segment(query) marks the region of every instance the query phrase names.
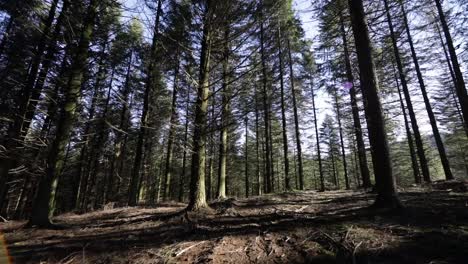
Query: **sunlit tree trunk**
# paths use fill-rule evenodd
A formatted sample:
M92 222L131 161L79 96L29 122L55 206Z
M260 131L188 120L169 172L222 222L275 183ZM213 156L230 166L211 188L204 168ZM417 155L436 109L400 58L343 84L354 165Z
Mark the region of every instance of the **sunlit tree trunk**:
M203 37L202 37L199 75L199 79L197 91L197 96L195 106L195 114L193 138L191 173L191 183L190 188L188 210L193 211L208 207L206 196L205 180L206 140L206 128L209 88L209 72L212 36L212 20L214 11L213 0L207 0L206 3L203 19Z
M42 227L46 227L51 225L51 218L54 212L55 196L59 174L62 170L65 160L65 146L69 142L70 134L75 116L75 112L80 98L83 73L87 62L89 45L91 40L95 19L97 14L98 0L91 0L83 26L79 43L71 67L71 72L68 83L68 87L65 92L65 99L62 112L58 121L56 134L47 158L47 162L46 173L40 181L37 195L33 206L29 224Z

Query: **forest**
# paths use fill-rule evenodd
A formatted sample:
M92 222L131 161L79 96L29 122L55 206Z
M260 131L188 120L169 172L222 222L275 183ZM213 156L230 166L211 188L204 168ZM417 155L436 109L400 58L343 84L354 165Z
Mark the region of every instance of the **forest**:
M0 263L395 263L468 264L468 93L468 0L201 0L0 0Z

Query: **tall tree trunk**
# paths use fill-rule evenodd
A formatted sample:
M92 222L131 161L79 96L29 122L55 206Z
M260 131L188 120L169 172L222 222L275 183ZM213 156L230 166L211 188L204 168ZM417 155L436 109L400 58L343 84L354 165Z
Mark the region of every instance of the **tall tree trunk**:
M382 108L378 92L378 83L373 59L370 39L362 0L348 0L350 12L360 71L361 87L363 94L365 108L369 134L369 138L373 155L374 172L376 177L377 189L378 194L374 205L377 207L388 207L392 208L401 206L397 193L393 175L389 149Z
M411 158L413 173L416 185L421 183L420 171L419 170L418 163L414 147L412 135L409 125L407 117L406 111L401 93L400 86L398 80L397 74L395 69L394 68L395 74L395 79L397 87L400 104L402 112L404 118L405 128L407 136L408 144Z
M132 206L136 205L138 201L138 186L140 175L140 170L142 159L144 142L147 132L148 121L149 117L150 99L152 91L157 84L157 79L159 76L158 67L156 64L156 60L159 38L160 17L162 10L162 0L158 0L155 23L153 33L153 37L150 58L150 62L148 66L146 85L144 95L143 107L140 127L135 154L128 195L128 204Z
M446 21L445 14L442 8L441 1L439 0L435 0L436 5L442 27L446 40L446 42L451 60L451 65L452 65L455 76L456 83L455 84L456 89L456 93L460 103L466 128L468 128L468 96L466 86L458 59L449 28Z
M293 64L292 54L291 53L290 40L288 37L287 42L288 47L289 67L290 73L291 89L293 106L293 110L295 127L295 135L297 154L297 158L299 177L299 189L302 190L304 189L304 182L303 163L302 154L301 137L300 133L299 120L296 95L294 79Z
M226 199L226 173L227 159L228 137L228 126L229 122L228 117L230 109L230 95L228 83L229 83L229 70L229 59L230 51L229 44L230 28L227 24L224 33L224 41L223 68L222 98L221 130L220 137L219 149L220 153L219 157L218 178L218 186L217 195L219 199Z
M69 142L70 134L75 116L75 111L81 95L81 88L83 73L87 63L89 45L90 43L96 16L99 0L91 0L87 12L87 16L84 22L80 40L71 67L71 72L68 83L68 89L66 90L63 110L58 121L56 134L47 158L47 162L46 173L40 181L29 224L35 226L46 227L51 225L51 218L54 212L55 195L59 174L62 170L65 160L65 145Z
M35 115L37 106L48 74L51 66L53 65L54 59L57 52L57 40L59 39L62 29L62 25L69 7L70 3L68 0L64 0L63 3L62 9L56 21L54 31L50 39L44 59L41 63L42 65L34 85L34 88L32 89L31 98L28 104L27 109L22 127L23 127L23 135L26 136L30 128L31 122Z
M439 27L437 23L435 24L438 34L444 53L445 58L454 86L454 91L451 92L454 99L455 104L457 111L457 113L462 123L465 133L465 134L468 138L468 126L467 126L462 113L459 105L456 98L455 99L456 89L457 83L455 74L452 66L450 60L449 54L448 54L446 46L443 39L442 34Z
M248 157L249 159L248 152L248 142L249 144L248 137L248 116L246 113L245 120L245 165L245 196L248 197L249 197L249 188L250 184L249 177L249 168Z
M392 42L396 64L401 82L403 92L405 96L407 106L416 142L417 152L419 159L423 177L424 181L429 182L431 181L428 165L421 136L418 125L410 95L405 74L398 47L396 36L394 30L392 19L391 17L387 0L384 0L387 18L388 25L390 30L390 35Z
M408 42L410 46L411 54L417 75L418 80L419 84L423 97L427 112L429 118L433 133L434 137L444 171L446 179L448 180L453 179L453 175L451 171L449 162L443 142L438 128L436 119L430 102L427 93L426 88L423 77L421 71L418 59L414 46L407 18L406 11L402 2L400 2L401 10L403 14L403 18L406 32L408 38Z
M260 37L261 53L262 75L263 97L264 121L265 153L265 192L269 194L272 190L272 171L271 150L269 142L270 142L270 131L269 133L270 124L269 101L269 94L267 84L267 72L265 48L264 31L263 19L264 19L263 13L261 13L260 24Z
M281 106L282 128L283 146L284 164L284 168L285 186L286 190L291 190L291 187L289 173L289 166L288 147L287 126L286 121L284 88L284 84L283 61L282 49L281 36L281 27L279 24L277 31L277 36L279 64L280 89L281 101Z
M187 209L191 211L195 211L209 207L206 200L205 177L205 162L206 158L205 154L206 148L206 128L209 87L209 71L211 50L212 24L212 19L214 15L214 8L212 0L207 0L205 13L203 19L203 36L201 46L201 50L199 76L196 104L194 125L191 173L191 181L189 197L189 203Z
M320 186L320 191L325 191L325 186L323 168L321 154L320 142L319 137L318 126L317 117L317 113L315 103L315 94L313 85L311 85L312 108L313 109L314 119L315 135L316 139L317 155L319 166Z
M333 153L333 151L330 147L330 154L332 165L333 180L335 187L339 189L340 187L339 182L339 178L338 171L335 164L335 157Z
M344 49L344 56L346 71L346 76L348 84L346 84L350 86L350 97L351 103L355 138L356 136L357 151L359 159L359 166L363 183L362 188L369 188L372 186L370 176L367 160L366 152L362 132L362 128L359 114L359 110L357 100L356 88L354 84L354 79L352 71L350 58L348 44L345 27L343 15L343 11L340 9L340 26Z
M173 89L172 96L171 112L170 123L168 138L167 151L165 163L163 193L163 200L167 200L170 191L171 179L172 164L173 154L173 145L175 133L176 126L177 112L177 107L176 102L177 104L178 88L178 78L180 61L178 51L177 53L177 64L174 71Z
M339 102L338 97L338 92L336 86L335 88L335 95L334 93L335 101L335 105L337 113L338 129L339 129L340 143L342 159L344 172L345 181L345 185L346 189L350 189L348 171L346 156L345 147L344 148L343 130L341 120L341 114Z
M179 194L178 198L179 202L183 202L184 192L184 184L186 176L186 164L187 156L188 138L189 110L190 96L190 92L187 88L186 95L185 117L185 124L183 148L182 167L182 171L180 175L179 182Z
M262 187L263 187L260 170L260 141L259 120L258 98L257 87L257 83L255 83L254 86L255 106L255 127L256 147L256 176L258 185L257 190L257 194L260 195L262 194Z
M108 200L114 200L117 187L114 187L114 178L120 179L121 166L119 166L124 155L125 150L124 143L126 135L122 135L127 131L127 113L130 111L127 102L129 98L130 90L131 69L133 61L133 51L131 51L127 66L126 72L121 98L122 98L123 106L120 115L120 120L114 146L114 154L113 158L111 162L110 175L107 188L108 192ZM119 185L120 181L119 179L116 185Z
M23 133L23 125L31 95L44 52L49 42L49 35L55 15L58 2L58 0L53 0L49 12L48 16L44 23L42 30L42 34L36 49L30 65L29 74L24 84L24 86L16 101L16 115L14 119L13 124L9 127L4 145L6 152L0 160L0 212L3 207L9 188L10 175L9 171L16 166L18 161L17 152L22 145L26 133ZM14 21L14 18L10 18L10 21L7 26L7 30L10 31ZM5 37L0 45L3 46L6 40ZM3 47L1 47L0 52L3 52Z

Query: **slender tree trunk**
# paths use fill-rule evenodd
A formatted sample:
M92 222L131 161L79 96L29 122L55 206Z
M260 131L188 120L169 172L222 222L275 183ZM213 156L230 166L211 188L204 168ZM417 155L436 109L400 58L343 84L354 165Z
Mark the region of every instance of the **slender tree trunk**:
M254 84L255 108L255 126L256 146L256 173L258 185L257 192L258 196L262 194L262 185L263 187L262 180L260 170L260 153L259 155L260 149L260 142L259 121L258 98L257 87L257 83Z
M272 193L272 171L271 150L269 142L270 142L270 134L269 129L270 127L269 122L270 124L269 101L269 94L267 86L267 71L265 50L264 43L265 45L264 35L263 14L262 12L260 22L260 35L261 55L262 73L263 95L264 122L265 128L264 127L265 146L265 193Z
M123 106L120 115L120 120L116 137L114 147L114 156L111 162L110 175L107 188L108 192L107 196L108 200L114 200L115 198L116 189L118 189L114 187L114 178L120 179L120 172L119 165L123 156L125 150L123 146L124 139L126 136L122 134L125 133L128 122L127 121L127 114L130 110L128 109L127 102L129 98L130 89L131 69L133 61L133 51L131 51L127 66L126 74L121 97L123 102ZM118 184L120 181L118 179Z
M274 156L275 158L275 150L273 146L273 134L271 118L270 116L269 129L268 128L269 133L269 147L271 151L270 150L271 172L271 177L270 181L271 187L271 192L275 192L275 168L274 170L275 161ZM273 112L272 111L271 109L272 105L271 101L270 101L267 107L268 114L269 113Z
M246 115L245 118L245 196L248 197L249 197L249 188L250 184L249 177L249 168L248 157L249 159L248 152L248 142L249 144L248 137L248 115Z
M458 114L463 126L465 133L468 139L468 126L467 126L462 113L459 105L456 98L455 99L456 89L457 83L455 74L453 68L451 64L449 55L445 44L439 27L437 23L435 24L438 34L439 38L441 42L441 45L443 49L446 62L451 76L454 87L453 91L451 92L454 99L455 105L457 109L457 114Z
M179 182L179 194L178 198L179 202L183 202L184 190L184 185L186 174L186 168L188 137L188 130L189 112L190 94L189 89L187 89L186 93L185 120L185 124L183 149L182 166L182 171L180 175Z
M282 49L281 36L281 26L278 26L277 35L278 41L277 39L278 46L279 68L280 85L281 105L282 128L283 144L284 168L285 186L286 190L291 190L291 187L289 173L289 166L288 147L287 126L286 121L284 88L284 84L283 61Z
M350 87L350 97L351 101L352 113L354 125L354 131L356 139L359 161L359 165L363 182L362 188L369 188L372 186L370 176L367 160L365 147L362 132L362 128L359 114L359 110L357 102L356 88L354 84L354 79L352 71L350 58L348 44L345 27L343 15L342 11L340 11L340 23L341 33L343 41L344 51L344 58L345 62L347 83Z
M297 157L299 177L299 189L302 190L304 189L304 182L303 163L302 154L301 137L300 133L299 120L296 95L294 79L293 65L293 61L291 53L290 40L288 37L287 43L288 47L289 67L290 72L291 90L292 95L293 109L295 128L295 136L297 153Z
M315 103L315 94L314 89L312 84L311 88L312 106L314 117L315 136L316 138L317 155L319 166L320 186L320 191L325 191L325 187L323 169L320 144L318 128L317 115Z
M337 118L339 131L340 141L341 153L343 161L343 165L345 181L345 186L347 190L350 189L348 172L346 156L345 147L344 148L343 130L341 120L341 114L340 107L338 99L338 92L336 89L334 94L335 100L335 105L337 113Z
M383 112L378 93L378 83L373 59L370 39L362 0L348 0L350 12L360 71L361 87L363 94L365 108L368 125L369 137L373 154L374 172L376 177L377 189L378 194L375 203L375 207L388 207L392 208L401 206L397 193L393 175L390 154L383 115Z
M229 41L230 32L229 25L226 26L224 33L224 42L223 67L222 101L221 129L219 149L220 153L219 157L218 178L218 186L217 195L219 199L226 199L226 173L227 159L228 137L228 126L229 122L228 117L230 109L230 100L229 95L230 97L228 82L229 84L229 56L230 54Z
M209 71L211 50L212 24L212 19L214 15L214 8L212 0L207 0L205 13L203 19L203 36L201 46L201 51L199 75L196 104L194 125L192 157L191 172L191 182L189 198L188 210L192 211L196 211L200 209L209 207L206 200L205 175L205 162L206 158L205 154L206 148L206 120L208 104L209 84Z
M159 38L160 17L162 10L162 0L158 0L155 25L153 32L153 37L151 51L151 59L148 67L146 85L144 95L143 109L141 119L140 130L138 134L138 137L133 167L131 175L130 185L128 195L128 204L132 206L136 205L138 201L138 184L140 176L140 170L143 152L143 147L146 135L149 118L150 98L152 91L157 84L157 79L159 76L158 67L156 64L156 60Z
M80 98L83 73L87 62L89 45L91 38L98 6L98 0L91 0L84 23L80 39L72 65L63 110L58 121L57 131L47 158L46 174L40 181L29 224L44 227L51 226L51 218L54 212L55 195L59 174L62 170L65 160L64 160L66 144L69 142L70 134L75 116L76 108Z
M207 198L209 200L211 200L213 196L212 193L213 188L212 186L213 174L214 152L215 154L214 144L215 144L213 139L215 134L216 123L215 112L216 101L215 92L215 88L213 85L211 88L211 95L209 96L211 99L210 115L210 119L209 124L210 122L209 130L210 128L209 139L209 151L207 148L208 156L208 172L206 180ZM221 144L223 142L220 134ZM227 143L228 142L224 142L226 147ZM225 174L224 181L226 179ZM218 184L219 182L219 176L218 178ZM218 167L218 172L220 172L219 169Z
M177 107L176 102L177 104L178 88L178 78L180 61L179 60L179 55L177 55L177 64L174 71L173 89L172 96L171 112L169 133L168 136L167 152L165 164L165 170L163 190L163 200L167 200L170 191L171 179L172 162L173 156L173 145L175 133L176 126L177 112Z
M394 30L392 19L391 17L387 0L384 0L387 18L388 25L390 30L390 35L394 51L394 55L397 66L398 71L401 82L403 92L405 96L407 106L416 142L417 152L419 159L423 177L424 181L429 182L431 181L428 165L421 136L418 125L410 95L405 74L398 47L396 36Z
M332 148L330 148L330 154L332 165L333 180L335 187L339 189L340 188L339 181L338 171L335 165L335 156L334 156Z
M446 21L445 14L442 7L440 0L435 0L436 5L442 27L446 40L446 42L451 60L451 64L455 75L455 81L456 93L460 103L464 121L465 123L465 127L468 128L468 96L466 86L458 59L449 28Z
M414 148L413 140L410 128L408 122L406 111L401 93L400 87L397 76L396 70L394 70L395 72L395 79L397 87L400 104L402 112L404 119L405 126L410 153L412 165L414 179L416 184L420 184L421 182L421 178L416 155Z
M409 27L407 19L406 11L402 2L400 2L401 10L403 14L403 18L406 32L408 38L408 42L410 46L411 54L417 75L418 80L419 84L423 97L427 112L429 118L433 133L434 137L444 171L446 180L453 179L453 175L451 171L449 162L443 142L438 128L436 119L430 102L427 94L426 87L424 81L419 64L418 58L414 47L411 33Z

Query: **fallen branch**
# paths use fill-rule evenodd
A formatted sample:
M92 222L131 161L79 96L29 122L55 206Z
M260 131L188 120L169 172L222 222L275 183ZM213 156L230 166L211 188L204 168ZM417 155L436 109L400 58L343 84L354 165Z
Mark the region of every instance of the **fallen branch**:
M180 251L176 254L174 255L177 257L181 255L185 252L196 246L206 242L208 241L202 241L198 243L197 243L186 248Z

